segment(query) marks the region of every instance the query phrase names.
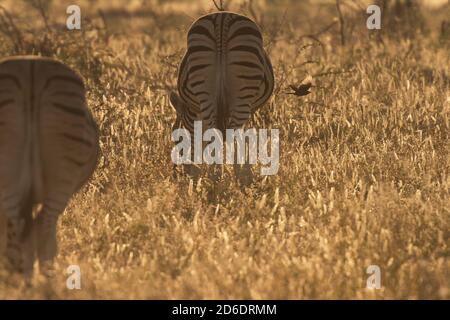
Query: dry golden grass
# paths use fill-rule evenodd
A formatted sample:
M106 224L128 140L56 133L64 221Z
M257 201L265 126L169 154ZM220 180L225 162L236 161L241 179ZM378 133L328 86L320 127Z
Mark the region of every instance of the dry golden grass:
M346 45L342 48L338 23L317 37L321 43L303 35L318 33L333 22L336 15L335 7L298 1L267 1L253 9L237 1L231 9L254 16L262 25L276 74L277 88L272 101L251 121L254 127L281 128L280 170L277 175L257 180L249 189L241 190L229 171L216 186L205 178L195 184L186 177L174 177L170 157L170 131L175 114L168 102L167 90L175 87L177 65L185 47L185 34L193 18L212 10L211 3L204 1L198 6L186 6L185 2L135 1L129 8L118 1L99 0L90 5L80 0L84 19L82 32L71 32L56 24L46 31L37 12L24 2L8 8L23 36L16 49L8 34L0 34L0 56L31 53L56 57L80 71L87 81L89 104L100 126L102 155L96 173L89 183L73 200L60 220L58 235L59 247L55 278L48 282L37 276L33 288L23 288L19 278L0 272L0 298L85 298L288 299L348 298L365 299L450 299L450 142L450 47L433 22L449 14L449 7L433 12L424 12L422 18L427 30L415 30L414 21L383 29L379 33L365 30L365 14L354 14L346 22ZM300 99L283 94L287 85L300 82L307 74L312 74L316 85L311 95ZM73 263L81 266L82 290L66 289L66 268ZM382 290L366 290L366 267L375 264L381 267ZM58 0L49 7L48 21L64 23L66 3ZM169 8L182 7L181 13Z

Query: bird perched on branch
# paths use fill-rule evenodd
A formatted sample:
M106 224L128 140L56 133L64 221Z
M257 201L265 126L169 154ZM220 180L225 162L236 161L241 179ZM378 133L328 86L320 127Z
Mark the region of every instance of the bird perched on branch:
M311 91L309 91L312 86L312 78L313 77L309 76L302 81L300 85L296 86L297 85L289 85L289 87L294 91L292 92L286 92L286 94L296 95L297 96L302 97L300 96L305 96L311 93Z

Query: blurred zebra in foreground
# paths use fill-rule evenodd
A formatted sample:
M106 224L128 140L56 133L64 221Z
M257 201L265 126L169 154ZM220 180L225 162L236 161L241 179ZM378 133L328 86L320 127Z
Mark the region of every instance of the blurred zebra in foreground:
M99 147L97 127L86 104L84 84L80 76L63 64L51 59L28 56L10 58L0 62L0 218L4 221L3 230L4 250L7 259L15 271L23 272L29 280L32 275L34 262L37 254L41 271L45 273L50 270L56 253L56 229L58 216L63 212L70 198L87 180L92 174L96 166Z
M187 50L179 67L178 78L178 93L170 92L170 102L178 114L173 128L185 127L193 135L194 121L201 120L203 129L216 128L223 133L227 129L241 128L259 108L269 100L274 88L274 77L271 62L263 47L262 33L257 25L250 19L244 16L229 12L217 12L201 17L192 24L187 36Z

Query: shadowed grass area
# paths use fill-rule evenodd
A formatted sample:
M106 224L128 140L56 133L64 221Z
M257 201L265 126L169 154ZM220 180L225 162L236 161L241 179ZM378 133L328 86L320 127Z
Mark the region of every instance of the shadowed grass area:
M277 84L272 101L255 115L250 126L280 129L280 169L277 175L260 179L243 191L227 169L223 181L215 185L205 178L197 182L173 174L170 133L175 114L168 101L168 90L175 88L177 66L184 52L186 32L194 18L215 9L210 1L201 1L191 6L184 1L137 1L129 6L120 1L97 0L91 3L80 1L83 16L82 31L64 30L66 1L48 3L44 17L27 1L19 1L13 6L4 5L10 18L0 25L0 56L19 54L39 54L58 58L80 72L87 82L89 104L100 127L102 152L97 171L86 187L74 197L60 221L58 233L59 250L55 278L49 282L36 276L33 288L24 288L20 279L0 270L0 298L49 298L260 299L374 298L379 299L450 299L450 142L450 46L446 34L432 22L449 16L449 5L435 11L420 9L417 29L412 21L401 25L392 12L385 17L393 20L380 31L368 31L365 27L366 14L357 7L344 7L344 46L334 3L307 1L234 1L229 9L251 16L261 25L274 68ZM299 84L309 74L313 79L312 94L301 98L285 94L289 84ZM66 289L66 268L73 263L81 267L82 290ZM380 266L382 290L368 290L366 268L371 265Z

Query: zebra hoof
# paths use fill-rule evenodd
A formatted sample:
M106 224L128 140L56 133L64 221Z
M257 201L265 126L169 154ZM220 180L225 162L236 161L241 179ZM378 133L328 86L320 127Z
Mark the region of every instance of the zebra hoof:
M254 178L252 170L250 165L246 164L242 165L236 165L235 168L235 177L239 186L243 189L252 185L254 181Z
M53 261L48 260L40 262L39 266L39 270L41 274L42 275L46 278L52 278L55 276L55 272L53 264Z
M30 288L32 287L32 283L33 275L32 273L28 274L29 273L25 273L24 276L24 284L25 288Z

